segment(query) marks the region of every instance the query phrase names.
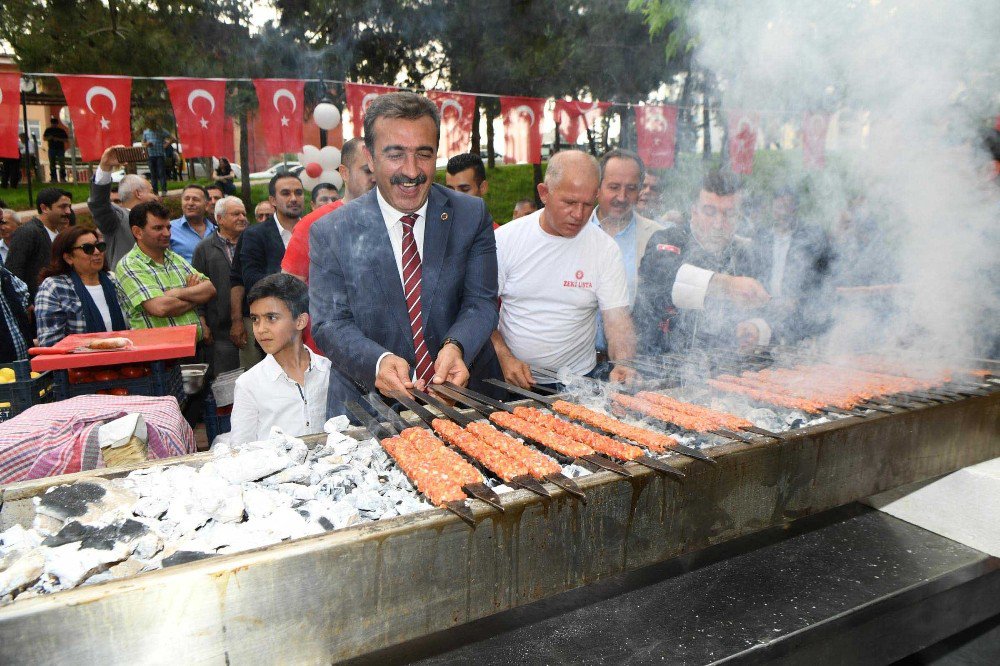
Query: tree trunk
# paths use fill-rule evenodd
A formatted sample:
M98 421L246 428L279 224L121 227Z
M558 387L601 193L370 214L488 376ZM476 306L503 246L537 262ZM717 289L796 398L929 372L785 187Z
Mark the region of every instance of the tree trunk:
M495 168L495 149L494 145L495 137L493 122L495 117L495 113L492 102L486 106L487 132L487 137L488 167L491 169Z
M538 185L543 181L543 172L541 164L534 164L533 167L534 193L535 205L540 209L543 205L538 192Z
M480 104L478 96L474 100L473 115L471 135L471 152L474 154L481 155L480 117Z
M691 94L693 74L692 69L689 63L685 78L679 102L677 137L674 148L675 164L679 152L682 147L686 150L692 150L695 146L694 141L695 131L694 133L693 111L691 107Z
M708 83L706 79L703 94L702 124L703 128L703 160L708 161L711 157L711 134L710 111L710 99L708 89Z
M248 115L246 109L242 109L239 113L240 132L239 147L239 158L241 173L241 192L240 197L244 202L247 211L251 210L253 206L251 198L251 188L249 176L250 172L249 157Z

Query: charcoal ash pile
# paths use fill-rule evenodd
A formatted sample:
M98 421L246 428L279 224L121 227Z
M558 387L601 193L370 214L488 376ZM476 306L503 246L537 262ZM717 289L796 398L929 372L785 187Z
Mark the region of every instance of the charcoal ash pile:
M302 440L277 433L271 440L237 445L222 444L213 449L213 458L199 469L188 465L159 466L138 470L118 479L96 479L51 488L44 494L34 498L35 518L29 529L17 524L0 534L0 606L11 601L133 575L220 554L235 553L366 522L431 509L375 439L360 441L335 431L312 451Z

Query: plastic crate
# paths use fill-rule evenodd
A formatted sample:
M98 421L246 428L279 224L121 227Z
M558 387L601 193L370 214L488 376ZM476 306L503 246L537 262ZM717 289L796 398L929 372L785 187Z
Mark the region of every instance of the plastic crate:
M38 378L31 378L30 361L25 360L0 364L0 368L10 368L14 370L16 379L14 382L0 384L0 422L5 421L19 414L34 405L52 401L54 397L53 372L42 372Z
M122 378L106 381L93 381L71 384L68 379L68 372L64 370L54 371L54 386L56 398L60 400L81 395L87 395L115 389L125 389L129 395L160 396L173 396L183 405L187 398L184 393L180 365L175 363L167 368L165 361L155 361L149 364L151 374L136 378Z
M206 392L204 417L207 441L211 445L217 435L231 431L231 419L232 405L218 407L211 391Z

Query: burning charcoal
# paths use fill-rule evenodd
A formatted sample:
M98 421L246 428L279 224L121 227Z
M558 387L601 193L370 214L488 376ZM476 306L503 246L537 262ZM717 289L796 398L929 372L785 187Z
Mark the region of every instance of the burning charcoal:
M134 505L133 510L134 515L148 518L159 519L165 514L169 507L169 503L165 500L157 497L143 497Z
M154 533L149 533L140 537L135 544L135 548L133 553L134 557L144 560L149 560L162 550L163 546L163 542L161 538Z
M283 470L262 480L262 483L267 486L271 486L288 483L304 484L308 484L312 470L310 466L305 464L300 464Z
M563 474L571 478L579 478L591 474L590 470L578 465L573 464L563 467Z
M37 513L64 522L70 519L74 519L81 523L105 525L132 515L131 508L138 499L136 494L126 489L116 486L104 479L94 479L93 481L83 482L52 488L42 496L34 498Z
M341 433L350 427L350 419L345 415L340 415L329 419L324 424L324 432L328 433L332 435Z
M42 538L38 533L33 530L27 530L18 524L14 524L7 530L0 534L0 556L10 553L29 550L40 545Z
M255 481L285 469L293 464L292 459L272 449L262 449L223 458L217 458L206 464L203 470L210 467L212 472L232 483L239 483L247 481Z
M746 418L752 422L757 427L773 431L777 431L782 429L782 421L776 413L770 409L758 408L744 411Z
M41 544L51 548L62 546L69 543L79 543L81 549L112 550L119 544L130 543L148 533L148 527L134 520L128 519L117 523L101 527L90 525L84 525L76 521L68 522L57 534L47 537Z
M300 464L304 463L309 452L308 446L300 440L296 440L290 443L287 449L287 454L296 464Z
M81 548L78 541L52 548L44 548L45 560L45 572L58 579L59 588L64 589L75 587L91 575L106 570L110 565L121 561L128 557L134 549L134 545L127 542L116 542L112 549Z
M317 490L315 487L304 486L297 483L284 483L274 486L278 491L288 495L297 500L309 500L316 498Z
M178 536L187 534L201 527L210 519L210 515L202 509L195 499L189 495L179 498L172 502L164 518L164 522L173 523L177 526L169 532Z
M37 581L44 571L45 558L41 550L35 549L20 555L11 554L0 562L0 597L4 597L9 594L15 594L31 586Z
M293 498L285 494L269 489L264 489L251 484L245 484L243 490L243 498L248 519L264 518L279 507L286 507L291 505Z
M213 556L213 553L186 551L178 551L167 557L162 560L162 567L164 568L172 566L196 561Z
M432 506L413 497L407 497L395 505L395 509L400 515L404 515L433 508Z

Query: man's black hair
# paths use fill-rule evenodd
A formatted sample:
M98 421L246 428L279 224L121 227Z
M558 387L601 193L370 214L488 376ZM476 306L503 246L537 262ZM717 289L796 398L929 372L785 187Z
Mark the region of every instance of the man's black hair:
M186 185L182 190L182 194L190 189L195 189L200 191L204 196L207 202L209 198L207 188L198 184L192 183Z
M292 178L297 180L301 183L299 176L287 171L278 171L270 180L268 184L268 194L273 197L276 196L276 184L279 180L287 178Z
M72 200L72 193L61 188L49 187L39 191L36 198L36 206L37 212L41 213L43 204L49 209L62 197L68 197Z
M356 155L364 144L363 139L356 137L345 142L342 148L341 157L341 164L348 168L353 164Z
M248 306L263 298L272 297L278 299L286 305L294 318L309 311L308 286L299 279L288 274L276 273L259 280L251 289L247 297Z
M736 194L740 189L742 185L742 181L737 175L717 169L714 169L707 172L704 177L700 189L719 196L730 196Z
M448 174L455 175L464 171L471 167L474 171L477 186L481 186L486 179L486 170L481 156L473 153L464 153L453 156L447 163L446 170Z
M225 196L225 191L221 185L215 184L210 184L205 186L206 198L211 198L208 194L208 190L217 190Z
M139 204L131 209L129 213L129 226L144 229L148 221L148 216L151 215L159 219L169 220L171 215L169 210L162 204L156 201L147 201Z
M338 189L335 185L326 182L322 182L313 187L310 194L310 198L313 203L315 203L318 193L322 190L326 189L331 190L339 194Z

